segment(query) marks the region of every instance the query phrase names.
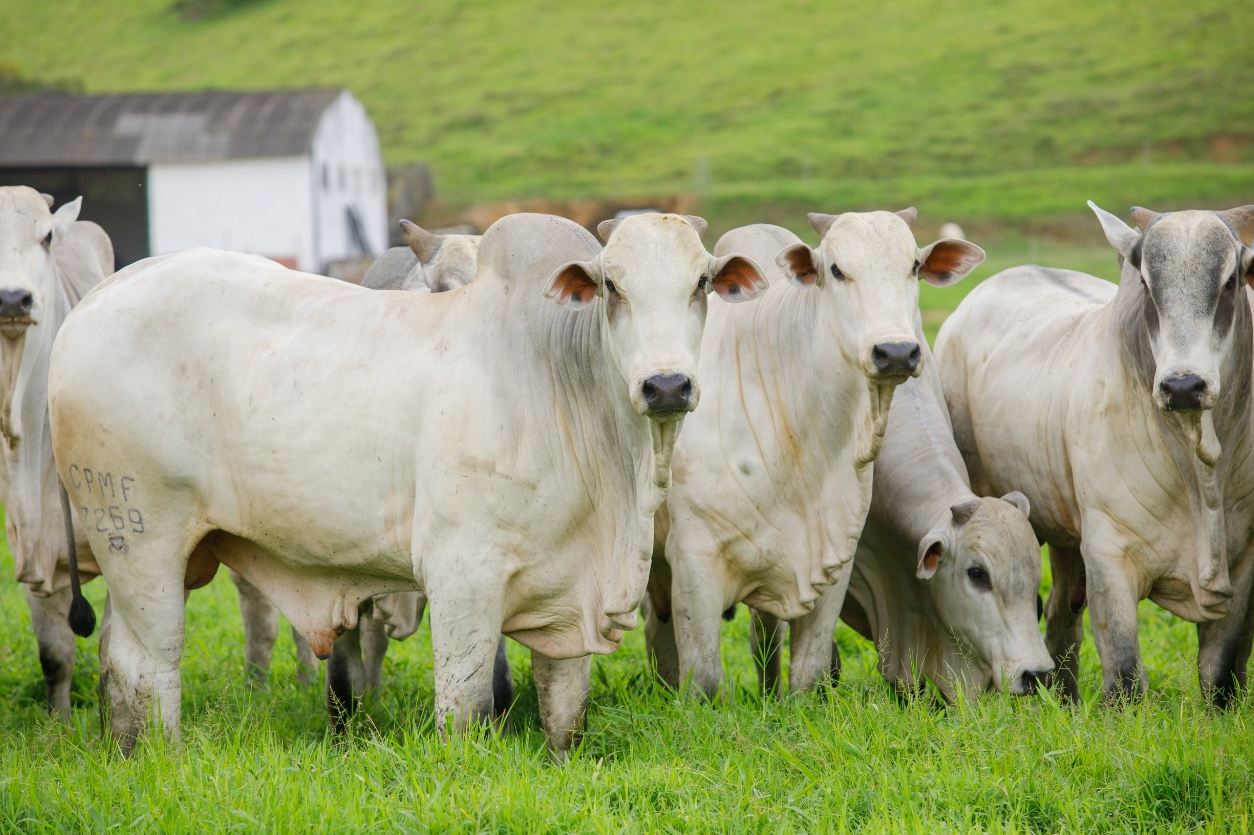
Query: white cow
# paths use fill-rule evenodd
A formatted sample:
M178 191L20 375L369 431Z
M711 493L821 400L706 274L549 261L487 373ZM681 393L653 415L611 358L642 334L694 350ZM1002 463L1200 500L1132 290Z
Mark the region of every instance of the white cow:
M903 695L918 691L926 676L950 702L961 692L969 698L987 689L1004 688L1017 695L1030 693L1053 665L1038 627L1041 550L1028 520L1029 502L1020 492L997 498L973 494L943 399L939 371L924 338L920 318L915 320L915 334L924 354L922 374L896 389L880 454L874 465L872 502L859 543L841 618L878 646L880 671ZM754 656L774 663L766 669L778 678L778 654L760 646Z
M54 338L69 311L84 293L112 270L113 252L107 235L94 223L76 220L81 206L81 197L51 212L52 198L27 187L0 187L0 361L4 384L0 418L3 454L0 458L0 497L5 511L8 542L15 559L18 579L25 586L50 705L57 715L68 716L76 647L68 618L72 601L71 579L68 569L67 535L53 459L47 404L48 364ZM80 570L89 577L97 572L80 531ZM78 632L90 634L91 620L75 623Z
M872 463L878 453L894 388L919 370L921 343L915 332L919 278L941 286L958 280L983 260L983 251L968 242L943 240L919 250L910 229L915 211L809 215L823 242L813 249L783 228L760 224L731 231L719 241L715 254L737 253L778 264L764 299L749 308L712 304L699 368L708 399L675 448L675 484L667 503L669 530L655 556L646 626L650 652L663 679L673 684L690 679L700 692L712 695L722 683L719 651L720 615L740 601L771 616L792 622L790 688L806 690L827 674L832 660L832 635L871 496Z
M430 601L438 727L459 729L492 711L492 659L502 632L530 648L546 734L553 751L565 752L581 730L592 654L611 652L631 626L646 584L655 514L670 482L670 455L684 415L698 403L697 358L709 291L751 299L765 281L747 259L707 254L692 221L671 214L624 219L602 250L588 233L568 220L544 215L514 215L497 222L483 238L476 281L453 292L429 295L382 293L285 269L264 259L203 249L146 260L116 274L68 318L54 351L49 385L54 443L62 476L92 470L94 489L80 478L69 486L110 589L113 621L102 659L102 686L114 736L128 751L154 709L168 734L178 735L185 589L201 586L223 562L261 590L326 658L337 635L356 626L362 602L388 592L421 590Z
M483 236L460 234L437 234L429 232L408 220L400 220L402 234L407 246L390 248L376 259L362 279L362 285L371 289L402 290L439 293L465 286L475 276L476 255Z
M1033 527L1050 548L1053 584L1047 605L1047 640L1068 696L1078 697L1076 675L1083 606L1088 603L1108 698L1144 693L1148 681L1139 657L1136 605L1144 597L1199 625L1199 672L1203 692L1218 704L1227 704L1243 683L1252 638L1248 607L1254 560L1254 447L1251 436L1251 366L1254 361L1254 329L1244 287L1254 271L1251 253L1240 238L1254 232L1254 206L1225 212L1185 211L1162 215L1134 208L1140 232L1091 204L1122 266L1118 287L1083 273L1029 266L995 275L969 296L940 331L937 353L957 440L978 491L1024 490L1030 500Z

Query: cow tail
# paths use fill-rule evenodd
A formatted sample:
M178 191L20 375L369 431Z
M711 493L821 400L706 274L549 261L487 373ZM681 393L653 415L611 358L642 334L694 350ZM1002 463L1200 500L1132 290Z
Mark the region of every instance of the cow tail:
M96 623L96 615L91 605L82 594L76 549L76 541L70 504L67 492L63 484L58 483L66 538L72 598L68 618L70 628L75 635L86 638L93 633Z

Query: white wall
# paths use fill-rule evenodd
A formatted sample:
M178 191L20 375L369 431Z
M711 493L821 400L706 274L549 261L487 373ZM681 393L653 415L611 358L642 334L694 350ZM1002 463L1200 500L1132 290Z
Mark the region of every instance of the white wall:
M386 175L375 130L361 103L346 91L325 112L313 140L313 172L317 246L323 262L352 258L361 254L350 236L345 207L353 206L360 219L371 256L387 248Z
M196 246L207 246L280 258L294 258L299 269L317 272L322 265L317 253L313 222L310 160L299 158L229 160L216 162L152 164L148 174L148 200L151 253L157 256Z

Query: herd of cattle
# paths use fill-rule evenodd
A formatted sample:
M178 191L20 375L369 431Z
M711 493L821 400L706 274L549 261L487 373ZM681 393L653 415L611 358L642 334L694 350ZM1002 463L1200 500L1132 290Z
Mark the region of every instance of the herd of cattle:
M1254 630L1254 435L1252 310L1254 205L1228 211L1132 212L1135 228L1092 205L1122 268L1119 285L1067 270L1020 266L989 279L962 302L930 351L920 326L918 281L949 286L984 261L980 247L952 237L919 248L912 233L915 210L811 216L817 247L774 225L733 229L706 251L701 218L649 213L601 223L599 238L559 216L511 214L479 236L439 236L403 221L408 246L383 254L359 286L290 270L261 257L203 249L147 259L111 275L112 247L100 228L28 187L0 188L0 346L3 364L3 502L19 580L26 589L52 710L68 714L75 638L95 625L78 578L104 575L110 591L101 633L101 701L112 734L127 751L152 721L178 734L185 598L226 564L239 590L251 670L266 675L280 611L292 623L306 677L326 658L328 708L337 727L378 679L388 641L410 635L429 606L439 727L455 729L508 708L514 693L502 636L530 647L544 733L558 756L579 738L589 689L590 653L610 653L642 615L650 660L662 680L713 696L721 686L720 621L740 602L752 608L752 653L764 691L778 688L783 622L789 624L791 691L805 690L840 674L832 637L838 617L878 645L881 673L904 693L931 681L948 700L994 688L1025 695L1047 681L1075 699L1082 611L1088 605L1108 697L1138 696L1148 686L1137 639L1136 603L1146 597L1198 626L1200 687L1219 706L1243 689ZM1040 635L1040 542L1048 543L1053 582Z

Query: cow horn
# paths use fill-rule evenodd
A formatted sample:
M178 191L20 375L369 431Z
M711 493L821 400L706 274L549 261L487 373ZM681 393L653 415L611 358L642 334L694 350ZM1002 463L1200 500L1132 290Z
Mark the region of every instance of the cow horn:
M838 217L838 215L817 213L808 213L807 216L812 226L821 237L825 236L828 230Z
M896 215L906 222L908 226L913 227L917 219L918 212L916 207L908 207L906 208L895 212Z
M698 235L702 235L708 230L708 223L704 218L693 215L680 215L697 231Z
M952 506L950 508L953 519L955 525L959 527L967 523L981 506L979 499L973 499Z
M442 242L441 236L437 235L426 230L409 220L403 218L400 222L403 239L418 258L420 262L429 263L434 257Z
M1254 246L1254 205L1247 205L1218 213L1231 227L1235 229L1241 242L1247 246Z
M1131 210L1130 215L1133 221L1143 234L1155 221L1162 217L1162 214L1139 206L1134 206Z
M621 222L623 218L613 218L601 221L597 226L597 233L604 243L608 243L609 239L613 232Z

